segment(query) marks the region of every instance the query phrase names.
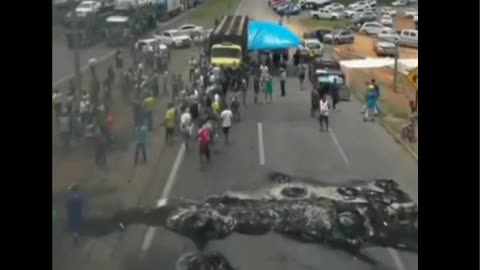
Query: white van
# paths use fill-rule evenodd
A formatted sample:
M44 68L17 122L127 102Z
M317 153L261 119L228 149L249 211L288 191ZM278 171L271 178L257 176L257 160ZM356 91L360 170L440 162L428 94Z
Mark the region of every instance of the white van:
M402 46L404 46L418 48L418 30L410 29L404 29L400 31L399 41L399 45Z

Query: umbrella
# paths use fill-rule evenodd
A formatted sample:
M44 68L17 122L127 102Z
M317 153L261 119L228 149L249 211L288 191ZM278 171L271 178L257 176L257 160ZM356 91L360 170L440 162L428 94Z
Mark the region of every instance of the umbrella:
M289 29L282 25L277 24L277 23L261 21L252 21L249 23L248 34L248 51L269 50L279 50L293 48L297 48L302 42L301 38L299 37Z

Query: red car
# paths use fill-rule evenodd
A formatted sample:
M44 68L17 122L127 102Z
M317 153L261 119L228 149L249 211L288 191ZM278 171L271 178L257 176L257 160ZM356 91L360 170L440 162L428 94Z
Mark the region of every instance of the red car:
M274 8L278 6L284 5L286 4L286 0L269 0L269 5L273 7Z

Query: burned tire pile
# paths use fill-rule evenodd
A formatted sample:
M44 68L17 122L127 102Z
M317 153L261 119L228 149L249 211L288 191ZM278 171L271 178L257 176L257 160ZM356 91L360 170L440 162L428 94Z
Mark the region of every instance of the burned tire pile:
M249 198L245 195L236 197L232 195L211 197L202 202L169 201L163 211L145 211L143 217L138 217L137 221L123 222L125 225L150 223L163 224L167 229L191 239L202 252L209 241L226 238L234 232L249 235L263 235L271 231L302 242L325 244L354 254L369 246L381 246L406 249L415 252L417 251L417 206L405 192L401 190L394 180L372 180L356 185L337 187L323 185L319 186L303 182L295 178L277 173L268 176L274 185L265 190L265 196ZM206 268L210 269L229 269L227 268ZM157 222L151 222L156 219L162 219Z

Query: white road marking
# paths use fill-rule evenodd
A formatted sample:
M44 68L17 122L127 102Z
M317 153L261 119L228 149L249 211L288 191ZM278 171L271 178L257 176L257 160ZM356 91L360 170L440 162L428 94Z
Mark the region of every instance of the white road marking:
M173 165L169 175L160 199L157 202L157 207L161 206L166 205L168 196L172 189L176 179L178 171L182 162L184 158L186 147L184 142L180 147ZM140 256L142 256L150 247L155 235L156 231L156 227L149 227L145 235L144 240L141 247Z
M393 259L395 265L398 270L407 270L406 266L403 263L397 251L391 248L387 248L387 250L390 255Z
M331 128L330 128L329 132L331 137L335 144L342 158L346 164L347 165L351 164L350 163L346 155L336 137Z
M265 156L263 140L263 130L262 123L260 122L257 123L258 129L258 140L259 158L259 162L261 166L265 165Z

